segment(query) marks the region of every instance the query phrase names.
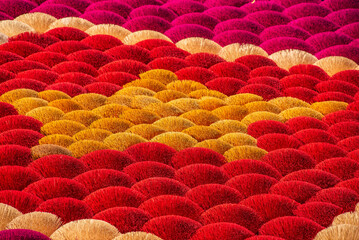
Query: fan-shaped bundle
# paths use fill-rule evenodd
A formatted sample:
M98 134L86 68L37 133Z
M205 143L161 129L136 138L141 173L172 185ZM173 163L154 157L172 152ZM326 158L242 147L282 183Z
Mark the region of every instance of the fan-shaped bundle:
M61 227L54 232L50 237L54 240L62 240L71 238L82 239L87 239L96 238L106 240L110 240L116 237L119 233L116 227L106 222L101 220L91 219L83 219L81 220L73 221L66 224Z
M301 87L307 88L313 90L314 90L314 88L319 82L320 84L320 80L314 77L304 74L292 74L290 75L285 77L280 80L281 86L282 88Z
M322 188L327 188L332 187L341 181L341 179L334 175L328 172L323 171L318 169L308 169L304 170L301 170L293 172L287 175L280 180L283 181L302 181L315 184L316 185Z
M269 177L270 176L254 173L250 173L248 174L244 174L236 176L232 178L226 182L226 185L232 187L236 189L243 195L246 197L249 197L255 195L268 193L270 188L278 182L275 178Z
M290 26L295 26L301 28L306 31L313 35L316 34L323 32L331 32L335 31L339 29L339 25L331 21L321 17L315 16L307 16L309 17L304 17L294 20L289 23Z
M87 11L83 14L80 17L89 21L94 24L98 25L102 24L106 24L123 25L126 21L123 17L116 13L111 11L103 10L93 10L91 11Z
M35 44L25 41L13 41L1 45L0 48L0 50L5 51L16 54L24 58L29 56L32 54L43 51L45 49Z
M59 217L65 223L81 219L91 218L93 215L92 209L86 204L82 201L74 198L61 197L59 198L55 198L42 202L36 209L36 211L41 212L48 212L54 214Z
M0 148L0 165L3 166L9 165L26 166L33 161L32 160L31 152L30 148L19 145L9 144L5 144L7 145L1 145Z
M93 192L83 199L84 202L89 206L90 206L94 213L96 214L107 209L114 207L137 207L145 200L145 196L139 192L135 190L129 188L116 186L112 186L100 189Z
M122 42L118 39L110 35L105 35L100 34L96 35L93 35L81 40L81 42L86 44L94 49L100 50L101 51L105 51L112 48L117 46L122 45Z
M168 178L162 177L154 177L152 178L145 179L141 181L140 181L132 186L133 189L140 192L145 195L147 199L158 196L163 195L169 195L184 196L185 194L189 189L186 185L176 180Z
M251 208L255 210L263 219L265 223L273 219L284 216L293 216L293 211L301 204L287 197L274 194L261 194L259 195L255 195L247 198L241 201L240 204Z
M55 177L72 178L82 173L88 171L88 167L80 161L72 157L64 155L51 155L35 160L28 166L38 171L44 178Z
M15 78L13 79L12 79L2 83L0 83L0 93L1 95L9 91L19 89L30 89L39 92L43 91L46 88L47 84L43 83L43 82L31 79L27 79Z
M0 69L0 82L4 82L11 79L15 78L15 74L11 72L6 70Z
M201 223L205 225L210 224L224 222L228 222L237 224L246 228L256 234L258 230L262 223L261 217L252 209L248 207L242 205L236 204L223 204L219 205L213 207L202 213L200 219Z
M2 102L0 102L0 117L10 116L12 115L16 115L18 114L16 108L15 110L14 106L8 103Z
M332 78L334 80L344 81L349 83L357 85L357 80L359 76L359 72L356 70L344 70L346 71L341 71L333 75Z
M277 183L270 188L269 193L274 194L276 194L288 197L300 203L304 203L313 196L319 191L322 189L318 186L314 185L314 184L301 181L282 181Z
M60 53L43 51L44 52L39 52L29 55L31 56L26 57L27 60L33 61L44 64L45 65L49 67L52 67L62 62L67 61L68 61L68 59L65 55Z
M201 185L214 183L221 184L225 183L229 178L227 174L223 170L218 167L208 164L192 164L181 168L176 171L174 178L179 181L185 184L191 188Z
M88 12L98 10L102 10L111 11L116 13L120 15L125 18L127 18L133 8L127 3L120 1L102 1L98 2L95 2L91 4L87 7L85 12Z
M79 29L71 27L58 27L60 28L55 28L48 31L46 33L56 37L61 40L64 41L69 41L71 40L80 41L85 38L89 36L87 33Z
M138 135L131 133L125 132L127 133L119 133L113 134L104 139L104 144L108 147L119 151L123 151L129 147L136 144L145 142L148 141L144 138Z
M151 50L150 53L150 57L153 61L153 59L168 57L173 57L181 59L185 59L186 57L190 55L190 53L175 46L159 46L161 47L156 47L156 48Z
M331 81L326 81L316 85L315 87L317 91L322 93L325 92L339 92L344 93L348 95L353 96L359 91L359 89L356 85L349 83L345 81L335 80L329 80Z
M30 112L35 114L35 116L38 114L42 117L38 120L47 120L44 122L50 123L50 122L59 120L60 121L59 117L65 115L65 112L66 113L78 110L83 110L83 107L78 103L71 99L58 99L60 100L55 100L49 103L49 107L52 107L50 108L43 108L37 109L40 111L36 111L38 110L33 108L34 112ZM42 114L47 112L50 112L54 115L46 116L41 116ZM56 90L53 91L61 92L62 91ZM66 96L68 96L67 93ZM56 125L56 123L53 124ZM33 115L28 115L31 116ZM66 120L69 121L71 120Z
M198 229L202 226L199 222L193 220L185 217L172 215L162 216L153 218L143 225L142 231L152 233L164 239L172 240L181 239L189 239L196 231Z
M214 34L212 30L206 27L196 24L182 24L180 25L175 25L171 28L165 32L165 35L169 37L172 41L177 42L184 39L189 38L195 38L195 37L208 39L212 39L214 36Z
M279 51L289 49L296 49L304 51L312 54L316 53L312 46L307 43L304 41L296 38L290 37L278 37L276 38L270 39L262 43L260 46L262 48L269 54L272 54Z
M218 153L223 155L223 154L234 146L230 145L230 144L218 139L209 139L204 141L203 141L196 144L194 147L204 148L212 150Z
M330 127L327 124L315 118L309 117L298 117L290 119L286 122L286 125L290 127L291 130L293 130L293 132L297 132L308 129L313 129L326 130Z
M332 222L335 216L339 215L343 210L339 207L331 203L323 202L309 202L299 206L294 212L296 216L303 217L310 219L325 227L328 227Z
M299 131L294 134L293 133L293 137L297 138L297 139L305 144L313 143L324 142L332 144L336 144L338 140L337 138L323 130L319 129L305 129Z
M15 208L11 206L6 204L0 203L0 217L1 215L0 229L3 230L5 229L6 225L10 222L15 218L23 214Z
M219 34L227 31L240 30L250 32L254 34L258 34L258 35L266 28L260 24L256 22L250 20L237 18L233 18L233 19L224 20L217 24L213 30L215 34ZM226 7L221 7L225 10Z
M51 84L55 82L55 81L59 76L58 74L51 71L46 70L42 69L31 69L33 70L29 70L21 72L16 75L19 78L23 78L32 79L36 80L41 81L47 84Z
M223 185L217 184L207 184L201 185L193 188L186 193L186 197L187 197L199 205L202 209L206 210L217 205L228 203L239 203L244 197L239 191L231 187Z
M116 227L121 233L133 232L134 231L139 231L145 223L151 219L151 215L147 212L141 209L136 208L132 207L113 207L100 212L93 216L93 219L96 219L105 221Z
M317 66L309 64L300 64L290 68L289 71L292 74L304 74L312 76L317 78L323 81L326 80L328 80L330 78L329 76L324 70Z
M257 35L251 32L243 30L228 30L221 33L220 33L213 37L213 40L223 47L234 43L260 45L262 41L260 39Z
M119 60L122 59L127 59L134 60L142 62L146 64L152 60L150 56L150 51L142 47L134 45L120 45L122 46L117 46L110 49L105 52L106 53Z
M301 139L297 139L296 137L285 134L275 133L271 133L260 136L257 140L257 146L269 152L279 149L287 148L291 148L298 149L302 144Z
M258 235L256 236L254 236L246 239L250 240L283 240L283 238L271 236L265 235Z
M89 193L85 186L78 182L74 180L64 178L54 177L52 178L46 178L35 182L27 186L23 191L29 193L33 194L44 200L52 199L59 197L70 197L78 199L82 199L89 194Z
M358 129L359 123L356 121L347 121L343 122L337 123L331 126L328 130L328 132L339 138L341 140L345 139L346 138L358 135Z
M162 18L170 22L179 16L175 13L171 9L160 6L154 5L144 5L132 10L129 15L131 19L143 16L157 16Z
M242 6L241 9L243 9L250 13L265 10L271 10L275 11L282 12L285 8L279 4L275 2L268 2L270 3L264 2L254 2L250 4L248 3Z
M248 239L246 238L255 235L250 231L244 227L241 226L234 223L228 223L222 222L224 223L215 223L206 225L197 230L195 234L191 237L191 240L214 239L212 240L217 239L219 238L227 240L236 239Z
M91 193L99 189L106 188L104 187L116 186L131 187L135 182L135 180L128 175L122 172L116 170L110 169L94 169L96 170L91 170L84 173L80 174L73 179L84 185L90 192Z
M98 50L83 50L75 52L69 55L68 54L68 59L71 61L85 62L90 64L96 68L98 69L99 68L115 60L114 59L114 58Z
M2 190L4 191L0 191L0 202L11 206L23 213L27 213L35 211L35 210L43 201L39 198L32 194L23 191L9 190Z
M8 229L10 230L5 230L0 232L0 238L3 239L12 239L16 238L19 239L38 240L49 240L50 238L43 234L39 232L31 230L19 229Z
M246 85L247 84L243 81L237 78L223 77L218 77L220 78L215 78L205 83L205 84L209 89L218 91L228 96L229 96L233 95L237 93L239 89Z
M358 143L359 137L357 136L353 136L355 137L351 137L344 139L337 143L339 147L343 148L345 151L349 152L357 150L359 147Z
M358 181L357 174L354 175L357 175L353 178L345 181L343 181L336 185L338 187L342 187L350 189L356 191L358 194L359 192L357 185Z
M142 47L150 51L156 48L164 46L170 46L174 47L176 45L171 42L167 40L161 39L148 39L140 41L135 44L137 46Z
M152 217L156 217L170 215L182 216L198 221L199 217L203 211L201 207L200 207L195 203L187 198L179 196L167 195L163 195L161 196L157 196L149 199L143 202L138 208L141 209L149 213Z
M231 19L242 18L246 15L247 15L246 11L244 11L238 8L239 7L230 6L222 5L224 6L218 5L220 6L214 6L206 10L204 13L219 19L222 22Z
M106 73L101 74L95 79L100 82L106 82L121 86L134 80L138 78L134 75L128 73L120 72L108 72Z
M62 225L62 222L60 218L55 215L50 213L38 212L32 212L30 213L24 214L19 216L15 218L9 223L7 224L6 228L9 229L28 229L36 231L41 233L47 236L49 236Z
M0 174L1 182L0 189L3 190L18 190L20 191L27 187L30 184L34 182L38 181L42 178L40 174L32 169L19 166L4 166L0 167Z
M87 127L80 123L74 121L68 120L56 120L58 121L53 121L44 125L41 129L41 133L42 132L47 135L56 134L63 134L71 136L81 131L87 129L85 128Z
M126 149L125 153L126 153L132 156L135 160L139 162L142 161L154 161L159 162L170 165L170 160L172 157L176 152L174 149L164 144L152 142L148 142L146 143L140 143L132 146Z
M340 110L326 115L323 119L323 123L324 122L330 125L333 125L338 123L351 121L355 122L357 121L359 116L357 113L357 112L349 110ZM343 123L344 125L347 123ZM346 136L345 138L347 138Z
M160 57L162 58L157 58L151 61L148 65L150 68L155 69L163 69L175 72L183 68L188 67L189 67L189 64L183 59L175 57Z
M340 225L332 226L319 232L315 238L315 240L328 240L334 238L338 239L339 240L350 239L357 238L359 234L358 233L359 229L355 225L347 224L342 224Z
M149 178L156 177L160 177L173 178L175 174L175 170L171 167L165 164L155 161L143 161L135 163L134 163L126 167L122 170L137 181L140 181Z
M247 133L248 134L256 138L266 134L273 133L289 134L291 133L291 129L289 127L282 123L277 121L269 120L263 120L252 123L248 126Z
M286 148L288 149L281 149L275 150L270 152L262 158L262 162L263 161L270 164L274 167L278 169L282 174L282 175L286 175L292 172L297 171L303 169L307 169L312 168L315 166L315 162L310 155L306 154L305 152L294 149Z
M216 74L211 71L201 67L185 67L187 68L182 68L182 69L176 72L176 74L180 80L186 80L186 79L195 81L204 84L213 79L216 78Z
M184 149L194 147L194 146L197 142L198 141L189 135L181 132L167 132L158 135L154 137L151 141L153 142L157 142L165 144L175 149L175 150L180 151Z
M18 145L30 148L39 144L39 140L45 136L36 131L31 130L27 129L12 129L14 130L9 130L5 131L0 134L0 145Z
M284 10L284 13L289 16L293 19L297 19L302 17L313 16L325 17L326 16L332 12L332 10L326 6L314 3L298 3L300 4L293 5L288 8Z
M0 118L0 132L4 132L8 130L15 129L27 129L39 132L43 124L39 121L31 117L16 115L10 115Z
M255 173L265 175L279 180L282 177L278 170L266 163L261 161L249 159L241 159L243 160L238 160L227 163L221 167L224 169L230 177L234 177L239 175Z
M30 89L22 88L18 88L20 89L15 89L7 92L2 95L1 98L3 102L12 103L24 99L30 99L37 98L38 96L38 92Z
M131 122L135 124L135 125L140 124L151 124L155 122L160 119L160 116L150 111L142 109L131 109L124 111L120 116L120 118L122 118Z
M142 240L161 240L161 238L160 238L155 235L151 233L147 233L142 231L132 231L134 232L129 232L125 234L120 235L113 240L129 240L133 239Z
M348 44L354 40L348 36L348 35L335 32L323 32L314 35L308 38L306 41L308 43L315 49L316 53L326 49L327 48L338 45L344 45Z
M290 88L284 89L282 92L284 96L296 98L309 103L316 102L313 100L318 94L316 91L301 87L292 87Z
M216 64L209 68L209 70L210 70L217 74L218 76L223 77L232 77L241 79L245 81L248 80L249 76L250 69L244 65L240 63L228 62L222 62L224 63L220 63Z
M104 96L100 94L92 93L88 93L86 94L82 94L77 96L73 98L73 100L80 104L87 110L92 110L98 107L105 105L105 103L109 103L107 101L107 97Z
M354 211L356 203L358 202L359 196L355 191L347 188L339 187L334 187L332 188L324 189L320 191L314 196L310 199L309 198L308 202L327 202L332 203L342 208L343 212Z
M104 117L104 118L94 121L90 126L90 128L97 128L107 130L113 133L123 132L124 131L134 125L132 123L128 121L123 119L115 118L107 117L109 118Z
M119 61L114 61L105 65L99 69L99 73L112 72L116 71L120 72L124 72L129 73L135 75L137 75L143 72L150 70L150 68L144 64L140 62L133 60L117 60Z
M136 161L129 155L120 151L107 149L108 150L100 150L94 151L85 155L86 156L82 156L80 160L86 164L90 169L103 169L101 168L109 169L113 169L121 171L124 167ZM102 161L98 161L98 159L102 159Z
M91 49L91 47L81 41L70 40L68 41L61 41L53 44L45 48L46 51L61 53L65 55L67 55L75 52L78 51L84 50Z
M259 55L246 55L238 58L235 61L239 63L243 64L248 67L252 70L260 67L267 66L276 66L276 63L272 60L266 57Z
M49 34L45 33L39 34L41 33L28 32L24 32L22 33L17 35L10 38L9 37L9 41L25 41L30 42L39 46L45 48L48 46L60 41L61 40Z
M33 159L35 160L42 157L50 155L54 155L58 154L71 156L71 153L67 148L52 144L40 144L42 145L38 145L31 148L32 156Z
M178 99L187 98L188 96L182 92L175 90L162 90L164 91L160 91L155 94L154 93L154 97L165 103L170 102L170 101Z
M195 147L197 148L188 148L181 151L177 153L173 156L171 160L174 167L177 169L193 164L210 164L216 166L221 166L226 163L226 161L224 157L220 154L212 150L208 149L201 148Z
M272 220L264 224L258 231L262 234L271 235L280 237L284 237L288 239L295 239L300 240L305 239L309 240L314 238L318 232L324 229L322 226L315 222L306 218L300 217L288 216L280 217ZM302 230L305 229L305 231Z
M250 72L250 78L257 77L266 76L275 77L279 79L281 79L289 75L290 75L290 73L284 69L281 68L276 66L262 66L264 67L259 67L255 69Z
M191 66L195 66L199 67L208 68L218 63L222 62L226 61L225 60L217 55L209 53L197 53L189 55L185 58Z
M315 168L318 169L331 173L343 180L346 180L354 178L355 172L359 170L359 166L358 162L346 157L335 157L337 158L333 158L327 159L317 164Z
M128 20L124 25L123 23L123 27L131 31L132 32L134 32L142 30L151 30L163 33L165 32L172 27L172 24L168 21L162 18L161 17L148 15L149 16L139 16L135 18Z
M324 142L314 142L312 143L306 144L300 147L299 150L303 151L310 155L316 163L319 163L325 160L330 158L341 157L345 157L347 153L346 151L345 151L341 148L333 144L328 143Z

